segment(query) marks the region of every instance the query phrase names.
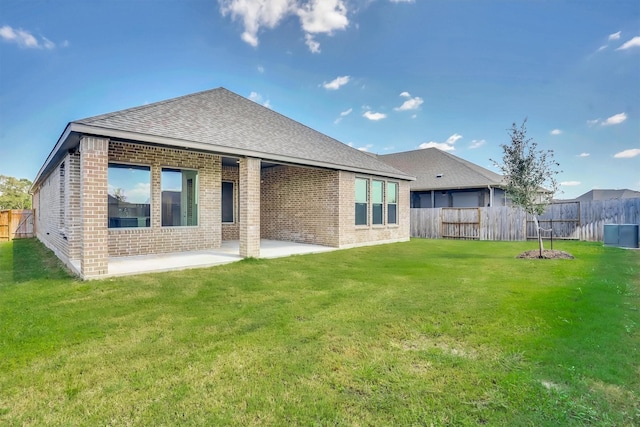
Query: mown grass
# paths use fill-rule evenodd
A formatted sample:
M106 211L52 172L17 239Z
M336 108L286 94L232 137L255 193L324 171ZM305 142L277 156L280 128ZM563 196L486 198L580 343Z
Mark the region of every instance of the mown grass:
M640 425L640 252L569 241L556 245L576 256L576 260L522 260L514 257L532 244L522 243L425 240L270 260L249 260L213 268L85 282L70 278L46 249L34 239L0 244L0 425L576 425Z

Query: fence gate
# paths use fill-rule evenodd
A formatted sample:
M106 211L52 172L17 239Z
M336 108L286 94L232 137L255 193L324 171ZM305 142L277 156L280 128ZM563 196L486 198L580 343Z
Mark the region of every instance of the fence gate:
M34 221L33 210L4 210L0 212L0 241L9 241L15 238L26 238L33 237L34 233Z
M443 238L460 239L471 239L480 240L480 208L442 208L441 213L441 234Z

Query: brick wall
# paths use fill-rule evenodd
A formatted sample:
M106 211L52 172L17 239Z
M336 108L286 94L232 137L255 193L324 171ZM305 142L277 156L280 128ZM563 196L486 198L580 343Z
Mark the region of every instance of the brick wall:
M109 143L108 139L89 136L83 136L80 141L80 208L82 215L80 247L80 259L82 276L86 278L103 275L108 272L107 227L107 172Z
M110 256L125 256L209 249L219 247L221 243L221 157L216 155L167 148L155 147L112 141L110 145L108 161L150 166L151 172L151 228L109 228L108 248ZM198 170L198 226L161 227L161 171L163 167L194 169Z
M261 160L256 158L241 158L239 165L239 192L240 196L239 213L239 252L241 257L260 257L260 240L261 236L260 231L261 225L260 221L261 167Z
M66 181L68 158L64 158L34 192L32 200L35 213L36 237L48 247L54 251L59 258L66 262L69 260L69 248L68 239L65 228L65 222L67 217L64 213L64 199L60 190L61 186L61 182ZM61 180L61 165L64 164L65 173L65 177Z
M338 234L339 215L338 204L339 191L337 171L296 167L281 165L264 169L262 173L261 200L261 238L297 242L337 247L339 243Z
M410 240L410 213L409 182L364 175L345 171L340 171L339 176L340 200L339 208L340 212L340 238L339 247L346 247L356 246L386 242L403 241ZM383 214L385 225L372 225L371 217L372 211L370 202L368 209L368 225L355 226L355 176L369 179L370 186L373 179L398 183L398 224L386 224L387 214L387 205L385 199Z

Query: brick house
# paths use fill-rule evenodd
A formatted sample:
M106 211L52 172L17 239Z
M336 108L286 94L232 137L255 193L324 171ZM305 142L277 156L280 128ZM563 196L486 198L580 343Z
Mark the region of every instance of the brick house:
M32 189L37 237L82 278L94 278L109 274L109 258L215 249L225 240L238 240L240 257L260 257L260 239L280 240L342 248L409 240L409 181L414 178L381 161L223 88L219 88L151 104L75 121L68 124L35 179Z

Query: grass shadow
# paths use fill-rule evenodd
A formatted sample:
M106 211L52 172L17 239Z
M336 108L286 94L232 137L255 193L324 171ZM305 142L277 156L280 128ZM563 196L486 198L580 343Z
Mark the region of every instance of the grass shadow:
M54 255L52 251L45 247L41 242L34 238L28 239L17 239L0 246L0 253L4 260L0 265L0 280L6 283L20 283L37 280L58 279L63 279L71 277L70 276L61 261Z

